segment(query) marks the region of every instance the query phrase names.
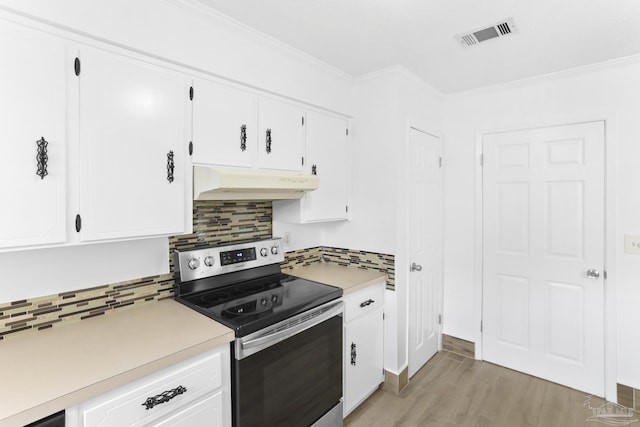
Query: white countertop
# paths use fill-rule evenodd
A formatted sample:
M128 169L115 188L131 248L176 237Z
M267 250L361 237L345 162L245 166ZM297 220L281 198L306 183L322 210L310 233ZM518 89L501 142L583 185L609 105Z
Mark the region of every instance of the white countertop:
M21 426L71 406L191 357L232 341L235 337L232 330L173 300L163 300L117 311L100 317L88 319L0 342L0 427Z
M342 288L344 296L379 282L386 281L387 275L378 271L372 270L367 270L350 266L343 266L336 263L322 262L296 268L286 272L290 275L322 283Z

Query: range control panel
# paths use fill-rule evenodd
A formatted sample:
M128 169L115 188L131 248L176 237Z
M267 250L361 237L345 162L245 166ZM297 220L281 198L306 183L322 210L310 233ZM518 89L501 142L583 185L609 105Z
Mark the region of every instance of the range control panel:
M175 265L179 273L179 281L185 282L251 268L284 262L284 253L282 249L282 239L278 238L270 239L190 250L182 251L176 250L174 257Z

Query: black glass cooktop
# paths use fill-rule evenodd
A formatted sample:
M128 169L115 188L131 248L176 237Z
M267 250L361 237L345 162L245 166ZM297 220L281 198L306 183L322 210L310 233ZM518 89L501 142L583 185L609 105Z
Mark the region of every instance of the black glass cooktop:
M342 289L280 273L218 288L176 297L177 300L222 323L235 330L236 337L241 337L337 298L342 295Z

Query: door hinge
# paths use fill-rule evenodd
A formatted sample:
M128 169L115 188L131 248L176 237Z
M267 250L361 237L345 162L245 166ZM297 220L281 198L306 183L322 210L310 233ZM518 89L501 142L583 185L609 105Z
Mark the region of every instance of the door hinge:
M77 56L74 61L74 71L76 76L79 76L81 71L81 63L79 58Z
M383 321L385 318L385 314L383 311L382 315Z
M605 269L603 272L603 277L606 281L607 277L607 272Z
M302 163L301 161L303 167L304 165L304 156L302 156L301 160L302 158Z
M345 210L348 214L349 210L348 205L345 206Z
M482 153L480 156L480 165L483 166L484 161L484 157Z
M347 137L349 134L349 130L347 127L346 132Z
M439 157L439 167L442 168L442 157Z
M483 322L481 319L480 326L480 332L483 332Z
M189 96L190 100L193 100L194 96L194 89L192 85L189 90Z
M80 214L77 214L75 220L75 226L76 232L80 232L82 223Z
M188 146L188 150L190 157L193 153L193 143L194 142L190 141Z
M442 314L439 314L438 317L438 324L441 325L442 325Z
M301 123L303 127L305 123L305 119L303 115L301 118Z

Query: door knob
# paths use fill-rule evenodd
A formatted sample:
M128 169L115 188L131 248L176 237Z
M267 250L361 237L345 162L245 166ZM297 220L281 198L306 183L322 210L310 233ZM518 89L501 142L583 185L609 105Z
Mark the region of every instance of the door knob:
M594 279L594 280L599 278L600 274L598 270L592 268L592 269L587 270L586 274L589 279Z
M410 267L410 271L412 272L414 271L418 271L418 272L422 270L422 266L413 262Z

